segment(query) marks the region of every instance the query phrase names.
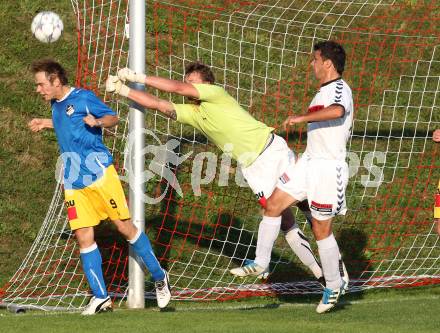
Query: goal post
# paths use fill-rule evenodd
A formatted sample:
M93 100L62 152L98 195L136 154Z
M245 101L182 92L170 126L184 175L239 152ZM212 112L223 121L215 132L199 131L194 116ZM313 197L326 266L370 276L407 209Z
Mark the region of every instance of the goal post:
M129 178L129 204L132 220L136 227L142 231L145 231L145 205L144 201L145 185L143 179L145 164L145 157L143 153L145 146L144 127L145 129L145 117L143 108L137 104L131 103L129 111L129 131L130 143L128 153L129 165L132 167L128 170ZM145 31L146 27L145 20L146 5L145 0L131 0L129 3L129 68L139 73L145 73ZM130 246L128 293L127 303L129 308L144 308L145 303L144 292L144 274L143 269L135 258L135 253ZM132 84L131 88L145 90L144 84Z

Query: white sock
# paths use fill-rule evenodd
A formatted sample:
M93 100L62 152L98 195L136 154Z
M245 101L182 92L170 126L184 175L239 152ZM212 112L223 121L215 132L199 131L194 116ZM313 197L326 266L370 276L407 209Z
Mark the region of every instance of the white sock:
M280 228L281 224L281 216L277 217L272 217L264 216L259 226L257 243L255 263L264 268L268 267L270 262L273 245L279 233Z
M313 253L310 246L309 242L305 236L295 223L293 228L288 231L285 236L287 242L293 251L304 265L308 267L312 272L317 279L323 275L322 270Z
M340 255L338 246L333 234L329 235L331 236L317 242L320 258L324 276L326 283L326 287L334 290L340 288L342 284L342 281L339 270L339 259Z

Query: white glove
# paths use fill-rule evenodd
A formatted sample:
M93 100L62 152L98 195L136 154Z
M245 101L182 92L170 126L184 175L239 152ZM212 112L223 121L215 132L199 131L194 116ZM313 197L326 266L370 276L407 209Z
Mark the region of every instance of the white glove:
M126 67L127 68L123 68L118 71L118 76L120 80L124 82L127 81L140 83L145 84L145 81L146 75L142 73L137 73L134 71Z
M128 96L130 89L130 88L123 84L120 79L116 76L109 75L106 81L106 91L111 93L115 93L120 95L126 97Z

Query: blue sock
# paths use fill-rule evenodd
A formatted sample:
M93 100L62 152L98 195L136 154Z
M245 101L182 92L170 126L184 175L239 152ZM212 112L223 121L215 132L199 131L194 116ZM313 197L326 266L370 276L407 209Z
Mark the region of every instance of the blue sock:
M89 247L84 249L80 249L80 254L83 270L86 276L92 292L95 297L104 299L108 296L106 287L103 276L102 269L102 260L101 255L96 243Z
M130 240L129 241L133 248L135 252L141 259L151 274L154 281L162 280L165 278L165 274L153 252L150 242L146 234L138 229L138 232L134 239Z

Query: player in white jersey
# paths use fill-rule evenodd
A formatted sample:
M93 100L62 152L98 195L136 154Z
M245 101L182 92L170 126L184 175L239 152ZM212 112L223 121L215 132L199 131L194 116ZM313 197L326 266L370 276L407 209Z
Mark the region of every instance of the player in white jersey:
M284 123L285 128L293 124L307 122L307 149L297 163L292 163L280 177L277 187L267 201L265 214L262 219L274 222L281 220L280 213L287 207L299 201L307 199L312 213L312 229L317 242L326 285L323 297L316 310L320 313L330 310L336 303L341 293L344 293L348 285L348 273L340 274L344 269L336 240L333 235L331 226L332 218L338 214L345 214L346 210L345 201L345 190L348 180L348 166L345 161L346 153L346 144L350 135L353 117L353 103L351 90L341 77L345 63L345 52L341 45L332 41L326 41L315 44L312 63L315 75L320 84L320 89L314 98L306 114L295 116L290 116ZM258 235L256 263L266 262L270 254L273 244L262 244L259 250L260 235Z

